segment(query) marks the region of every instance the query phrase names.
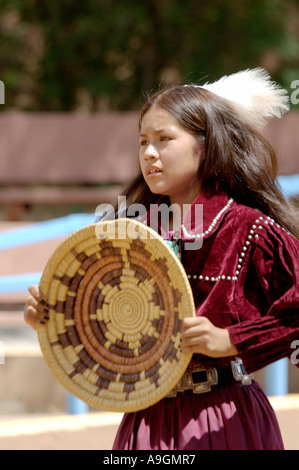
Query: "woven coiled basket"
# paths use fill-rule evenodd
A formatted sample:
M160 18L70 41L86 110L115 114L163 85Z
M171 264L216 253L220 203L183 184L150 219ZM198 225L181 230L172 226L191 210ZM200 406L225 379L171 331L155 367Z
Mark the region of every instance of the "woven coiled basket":
M58 381L71 393L93 407L108 411L131 412L146 408L163 398L178 382L189 364L192 355L182 354L180 350L181 327L182 319L195 314L193 297L189 282L181 262L158 234L143 224L129 218L93 224L78 230L63 240L49 259L41 278L40 287L48 304L50 320L46 324L38 326L38 337L43 355L50 369Z

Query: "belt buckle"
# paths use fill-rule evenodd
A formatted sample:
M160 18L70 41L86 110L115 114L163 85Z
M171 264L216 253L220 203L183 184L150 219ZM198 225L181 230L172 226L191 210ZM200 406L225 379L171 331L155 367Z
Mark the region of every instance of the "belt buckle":
M246 373L246 371L244 367L243 362L240 358L236 357L235 359L231 361L231 367L233 376L236 381L242 383L242 385L250 385L252 382L252 376Z
M205 368L198 366L194 365L191 369L191 371L187 373L187 378L189 379L190 387L195 394L208 392L211 391L211 387L218 384L218 376L216 368L208 368L210 367ZM205 372L206 378L204 381L196 382L196 376Z
M194 394L205 393L211 391L211 387L218 384L218 376L216 368L203 367L193 364L195 365L189 365L185 373L179 382L167 395L167 397L175 397L178 393L183 392L186 390L192 390ZM205 379L199 382L195 382L196 378L199 374L205 374Z

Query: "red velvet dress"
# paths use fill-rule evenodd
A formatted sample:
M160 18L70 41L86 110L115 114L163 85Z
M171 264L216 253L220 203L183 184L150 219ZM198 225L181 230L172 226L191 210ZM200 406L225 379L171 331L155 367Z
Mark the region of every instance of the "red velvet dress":
M299 339L299 241L272 220L258 211L235 202L228 204L230 198L224 193L205 189L192 204L193 211L198 203L203 205L203 227L190 226L188 230L189 234L203 233L210 227L216 216L220 214L210 231L204 236L201 248L195 250L183 249L182 260L193 291L197 315L207 316L213 324L227 329L249 374L283 357L290 357L293 351L292 342ZM138 412L125 414L115 440L114 449L190 450L225 449L283 449L283 443L275 414L267 398L258 383L254 381L251 385L232 384L220 387L203 394L194 394L188 391L180 394L175 398L165 398L149 408ZM200 355L194 355L194 359L200 364L217 368L229 365L232 358L215 359ZM191 241L189 236L183 233L181 238L184 246Z

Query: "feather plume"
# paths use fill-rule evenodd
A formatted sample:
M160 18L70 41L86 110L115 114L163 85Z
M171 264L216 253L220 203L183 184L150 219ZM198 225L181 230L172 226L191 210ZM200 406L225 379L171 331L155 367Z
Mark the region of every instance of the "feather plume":
M259 67L254 69L249 69L225 76L213 83L206 83L201 87L216 94L229 102L229 104L238 114L250 124L259 128L265 125L267 118L276 117L280 117L289 110L289 101L287 91L279 87L276 83L272 81L269 75L265 69Z

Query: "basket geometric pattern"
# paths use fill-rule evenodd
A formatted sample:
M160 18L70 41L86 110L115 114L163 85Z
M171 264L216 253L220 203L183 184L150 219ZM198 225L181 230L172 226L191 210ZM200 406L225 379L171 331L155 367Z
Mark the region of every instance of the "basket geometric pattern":
M131 412L146 408L163 398L180 380L190 361L191 355L182 354L180 350L181 326L183 317L196 315L191 288L183 267L177 257L157 233L145 225L130 219L118 219L94 224L78 230L63 240L49 259L41 278L40 287L49 306L49 322L38 327L38 337L43 355L50 369L56 378L67 390L93 407L108 411Z

